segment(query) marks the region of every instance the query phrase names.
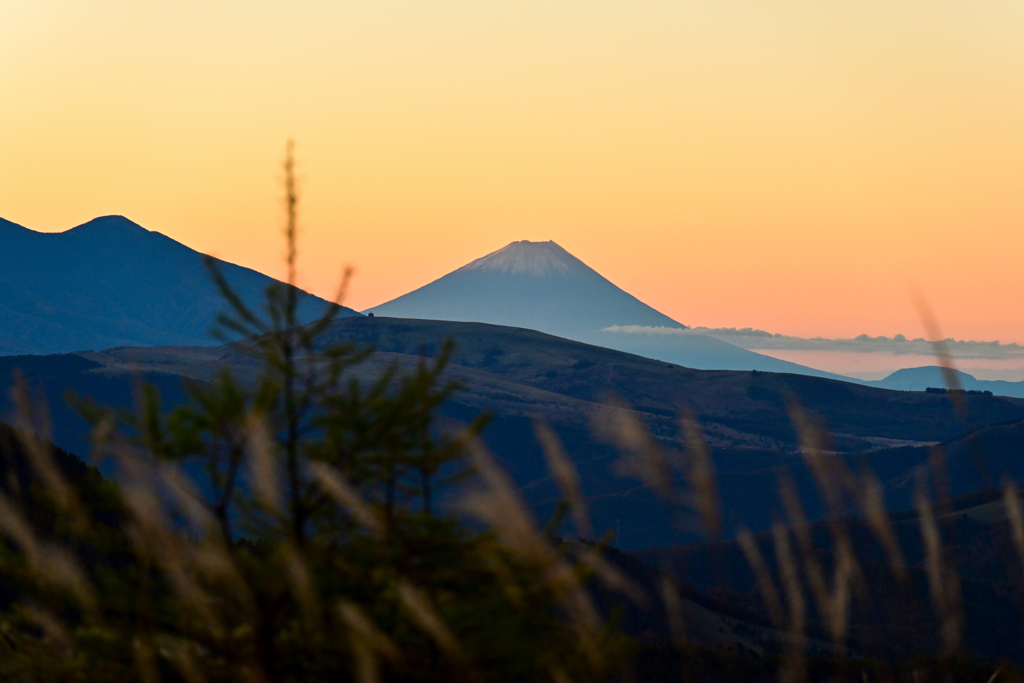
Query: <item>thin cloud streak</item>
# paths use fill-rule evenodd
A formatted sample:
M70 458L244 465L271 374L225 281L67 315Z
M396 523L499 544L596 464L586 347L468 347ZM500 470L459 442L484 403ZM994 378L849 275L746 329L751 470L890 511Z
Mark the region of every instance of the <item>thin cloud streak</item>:
M880 336L874 337L863 334L851 339L804 338L772 333L751 328L715 328L697 327L682 329L633 325L629 326L612 326L603 331L624 334L663 335L701 335L710 336L746 349L756 351L779 351L783 350L867 353L885 353L897 355L932 356L934 352L932 342L923 338L907 339L902 333L891 337ZM1009 360L1014 359L1024 359L1024 346L1014 343L1003 344L998 341L978 341L947 338L945 342L952 356L961 359Z

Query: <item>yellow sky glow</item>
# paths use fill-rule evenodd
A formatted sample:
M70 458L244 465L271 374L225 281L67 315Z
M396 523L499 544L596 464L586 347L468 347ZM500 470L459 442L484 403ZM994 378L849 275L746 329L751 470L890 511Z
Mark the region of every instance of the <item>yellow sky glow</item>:
M359 269L347 303L359 310L396 297L515 239L553 239L627 291L687 325L757 327L801 336L922 335L910 293L922 291L951 337L1024 341L1024 39L1024 3L1008 1L713 2L423 2L119 1L0 1L0 216L38 230L61 231L102 214L119 213L199 250L281 276L279 165L287 137L295 137L303 186L303 286L330 297L344 263Z

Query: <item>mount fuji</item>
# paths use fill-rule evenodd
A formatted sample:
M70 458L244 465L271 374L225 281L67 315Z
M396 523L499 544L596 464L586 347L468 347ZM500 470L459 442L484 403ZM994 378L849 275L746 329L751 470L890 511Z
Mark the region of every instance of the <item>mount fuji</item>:
M468 322L484 322L532 329L572 339L615 325L640 325L679 328L685 327L620 289L554 242L518 241L472 262L432 283L373 309L375 314L393 317L409 317Z
M690 332L687 327L625 292L553 241L540 242L518 241L474 261L418 289L366 311L388 317L488 323L529 329L697 369L748 370L795 373L845 380L849 379L748 351L715 338Z

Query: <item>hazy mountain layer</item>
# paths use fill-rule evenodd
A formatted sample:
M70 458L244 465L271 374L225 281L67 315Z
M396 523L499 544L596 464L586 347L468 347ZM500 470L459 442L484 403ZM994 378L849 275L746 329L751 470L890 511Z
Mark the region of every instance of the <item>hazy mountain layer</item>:
M46 354L129 345L209 345L217 342L210 334L217 315L226 307L203 262L203 255L159 233L149 231L123 217L107 215L62 233L39 233L0 218L0 354ZM247 303L260 306L265 288L275 280L258 272L218 260L227 280ZM325 310L327 302L303 292L301 318L308 322ZM344 315L357 315L346 309Z
M578 336L577 340L697 369L756 370L765 372L790 373L848 381L849 378L746 350L711 336L691 333L679 334L666 334L618 331L612 328Z
M941 368L937 366L926 366L922 367L902 369L894 372L884 379L876 381L863 383L883 388L908 391L923 391L928 388L948 388ZM1024 382L1015 382L1000 380L979 380L967 373L960 371L955 371L961 390L991 391L994 395L1024 398Z
M776 372L789 372L835 378L839 376L761 355L710 337L694 335L652 335L609 332L608 328L638 327L664 329L686 329L683 325L645 304L612 283L554 242L518 241L466 265L423 287L369 310L380 316L451 321L480 322L525 328L700 369L758 370Z

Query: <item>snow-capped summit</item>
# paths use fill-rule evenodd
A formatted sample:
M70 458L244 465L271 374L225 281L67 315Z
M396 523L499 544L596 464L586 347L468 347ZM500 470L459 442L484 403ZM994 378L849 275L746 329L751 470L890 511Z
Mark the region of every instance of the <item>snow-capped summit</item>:
M580 272L590 270L585 264L553 241L535 242L524 240L514 242L488 255L478 259L459 269L464 271L473 270L522 274L541 276L556 274L568 275L573 272Z

